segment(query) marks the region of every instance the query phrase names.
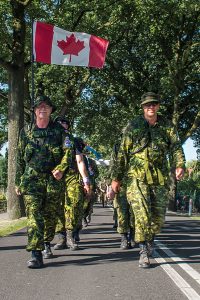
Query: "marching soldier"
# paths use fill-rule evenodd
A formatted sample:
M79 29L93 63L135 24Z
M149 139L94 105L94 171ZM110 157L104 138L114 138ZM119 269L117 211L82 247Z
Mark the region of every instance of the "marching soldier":
M141 106L143 110L143 116L137 116L134 120L129 123L124 131L117 159L112 175L112 188L115 193L119 192L122 179L127 176L127 198L135 220L135 241L140 245L140 252L139 267L146 268L150 267L149 257L151 253L155 235L160 232L164 222L164 218L167 204L168 184L168 175L169 171L168 164L168 154L172 155L175 166L176 179L179 180L184 176L185 159L181 144L178 135L170 121L164 118L157 113L160 106L160 96L154 93L148 92L141 97Z
M23 195L25 204L28 223L27 222L28 232L28 243L26 249L32 252L32 256L28 263L28 268L39 268L43 267L43 260L42 251L44 250L48 252L50 249L50 243L54 237L56 221L57 209L60 203L59 190L62 190L63 182L55 179L53 175L53 170L60 162L63 156L62 142L63 140L63 130L61 126L51 120L51 113L55 111L55 107L47 96L39 96L34 104L35 122L31 129L23 129L20 134L18 148L16 187L16 191L17 195Z

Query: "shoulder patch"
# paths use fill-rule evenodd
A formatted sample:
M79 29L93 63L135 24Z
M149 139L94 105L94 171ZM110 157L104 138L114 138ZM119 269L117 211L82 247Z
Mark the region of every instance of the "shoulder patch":
M72 144L69 138L69 136L66 136L64 142L64 146L67 148L71 148L72 146Z

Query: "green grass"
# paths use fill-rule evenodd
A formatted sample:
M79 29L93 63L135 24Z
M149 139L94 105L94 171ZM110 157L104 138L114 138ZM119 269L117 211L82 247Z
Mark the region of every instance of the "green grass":
M192 220L200 220L200 216L194 216L190 218L194 219Z
M15 232L27 226L27 219L26 219L22 218L24 219L15 220L11 221L6 224L2 225L0 223L0 237L6 236Z

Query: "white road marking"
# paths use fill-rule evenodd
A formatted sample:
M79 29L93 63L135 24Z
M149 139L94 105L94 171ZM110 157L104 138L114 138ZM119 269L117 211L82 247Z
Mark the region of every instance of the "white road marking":
M155 253L157 257L154 258L160 265L162 268L168 275L178 287L186 296L189 300L200 300L200 296L197 293L174 269L167 263L165 259L163 259L155 250ZM166 264L161 264L164 263Z
M157 240L155 241L156 245L170 257L173 261L177 262L178 266L180 267L188 274L199 284L200 284L200 273L195 270L187 263L182 259L179 257L178 257L169 249L163 244ZM178 263L178 262L182 262L180 263Z

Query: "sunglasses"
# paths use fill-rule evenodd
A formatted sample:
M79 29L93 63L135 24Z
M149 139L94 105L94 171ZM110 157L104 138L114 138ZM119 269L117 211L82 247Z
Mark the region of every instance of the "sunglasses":
M154 107L158 105L158 103L156 102L152 102L144 104L144 107Z

